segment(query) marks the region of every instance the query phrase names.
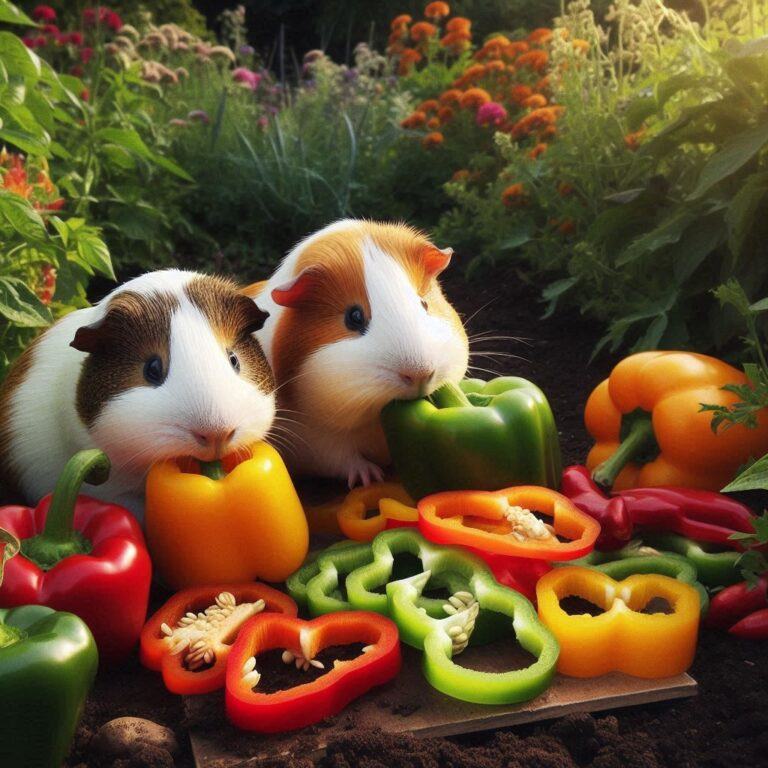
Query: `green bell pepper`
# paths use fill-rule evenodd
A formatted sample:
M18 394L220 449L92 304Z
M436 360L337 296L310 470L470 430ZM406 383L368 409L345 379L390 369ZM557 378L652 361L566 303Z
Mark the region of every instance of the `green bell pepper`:
M409 401L394 401L383 409L381 419L392 459L401 481L409 494L418 500L429 494L449 490L495 490L516 485L539 485L558 488L562 471L558 434L551 409L542 391L529 381L518 377L500 377L487 382L469 378L458 385L448 382L427 398Z
M95 643L90 631L82 620L70 613L57 612L45 606L30 605L9 609L0 609L0 765L10 768L58 768L67 754L98 666L98 657Z
M487 566L477 557L459 548L431 544L412 528L398 528L381 533L364 549L351 548L323 553L317 560L318 573L306 582L307 601L312 613L328 610L370 610L388 615L397 623L402 641L424 651L423 666L425 677L434 687L452 697L476 703L505 704L527 700L541 693L552 682L558 655L558 645L553 636L539 620L530 602L517 592L497 584ZM488 673L461 667L452 659L470 643L478 644L512 632L525 649L538 657L528 668L500 673ZM424 593L434 589L449 593L449 597L436 597ZM341 598L333 595L342 586Z

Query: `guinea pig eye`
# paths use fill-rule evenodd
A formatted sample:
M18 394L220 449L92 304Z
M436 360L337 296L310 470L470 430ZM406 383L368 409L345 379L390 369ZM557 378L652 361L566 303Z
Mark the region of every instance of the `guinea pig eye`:
M153 386L158 386L162 384L165 378L162 361L160 357L155 355L146 360L144 365L143 374L146 381Z
M344 318L346 327L351 331L357 332L361 334L365 333L368 323L363 310L359 305L353 305L346 309Z
M236 373L240 373L240 362L238 357L233 351L229 350L228 355L229 362L231 366Z

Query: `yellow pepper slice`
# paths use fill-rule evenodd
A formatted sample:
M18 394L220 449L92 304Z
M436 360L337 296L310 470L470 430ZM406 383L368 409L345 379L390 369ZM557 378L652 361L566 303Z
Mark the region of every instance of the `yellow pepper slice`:
M243 582L257 579L272 582L282 581L300 566L307 554L309 537L307 521L302 506L284 463L275 449L266 443L259 443L252 447L250 458L236 465L220 480L184 470L178 461L164 461L153 466L147 478L145 520L148 546L159 577L170 587L175 589L206 584Z
M576 677L594 677L614 671L620 671L640 678L662 678L680 674L689 667L695 654L700 612L700 603L696 590L689 585L659 574L637 574L619 582L596 570L574 566L554 569L540 579L536 587L539 617L554 634L560 645L560 655L557 668L563 674ZM570 615L559 605L561 600L570 596L584 598L605 611L596 617L588 614ZM671 613L641 613L653 598L661 598L669 604Z
M380 533L388 528L406 525L417 525L418 515L415 507L415 503L402 486L395 483L380 482L368 486L354 489L347 496L338 511L338 523L344 535L353 540L366 542L371 541ZM366 511L378 508L379 514L366 518Z

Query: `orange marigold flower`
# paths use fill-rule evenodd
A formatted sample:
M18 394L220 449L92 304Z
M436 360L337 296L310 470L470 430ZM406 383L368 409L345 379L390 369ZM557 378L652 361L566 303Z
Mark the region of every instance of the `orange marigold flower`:
M439 102L443 105L458 105L463 94L461 90L453 88L445 91L439 96Z
M510 97L512 101L518 104L522 104L526 99L532 95L532 90L529 86L522 84L515 84L510 91Z
M542 45L551 40L553 33L551 29L545 28L536 28L528 36L528 41L534 44Z
M437 115L441 123L448 123L454 118L455 114L453 109L448 106L444 106L439 109Z
M474 64L467 68L461 78L467 82L472 82L481 78L486 74L486 65L480 64Z
M471 88L462 95L460 102L460 106L465 109L472 108L477 108L486 103L491 102L491 96L485 89L479 88Z
M423 102L417 107L417 111L426 112L434 112L438 110L439 106L439 102L434 99L428 99Z
M471 43L471 35L467 32L450 32L440 39L441 46L447 49L453 53L458 54L468 49Z
M547 52L543 50L534 50L521 54L516 61L518 68L527 67L535 71L541 71L547 66L549 59Z
M450 15L450 6L445 2L435 1L437 2L430 2L424 10L424 15L427 19L438 20Z
M413 65L422 60L422 54L417 50L410 48L405 48L400 55L398 67L398 75L407 75L410 71Z
M485 65L485 69L487 73L494 72L501 72L506 71L506 65L502 61L498 60L493 60L486 63Z
M557 129L555 125L548 125L541 130L540 135L543 138L550 138L556 135Z
M529 158L534 160L547 151L548 145L543 142L539 142L529 151L528 156Z
M550 127L554 127L553 124L556 120L558 115L558 111L556 107L548 106L533 110L515 123L512 128L512 133L517 137L525 136L537 129L541 129L545 131Z
M412 18L409 14L401 14L393 19L390 27L393 32L401 30L412 22Z
M640 146L646 130L642 128L637 131L629 133L624 136L624 145L631 151L636 151Z
M505 206L510 207L522 204L525 200L526 195L523 183L518 182L510 185L504 189L501 195L502 202Z
M443 134L437 131L433 131L425 136L422 141L422 145L426 148L432 148L438 146L443 143L444 139Z
M572 233L576 230L576 225L574 220L570 218L566 218L559 223L557 227L557 232L563 235L567 235Z
M577 53L586 54L589 50L590 46L589 42L583 39L574 39L572 43L573 47Z
M410 30L411 39L415 42L423 42L433 37L437 32L436 26L426 21L420 21L413 25Z
M458 16L449 20L446 24L445 28L448 33L470 33L472 22L467 18Z
M522 105L525 107L536 109L543 107L547 105L547 99L543 95L538 93L534 93L523 100Z
M440 119L437 117L431 117L427 122L426 126L429 130L433 131L440 127L441 123Z
M427 118L426 114L421 111L414 111L413 113L401 121L401 126L407 129L417 128L425 125Z
M451 178L451 181L456 182L467 182L470 178L470 174L469 170L465 169L460 169L455 171Z
M510 60L519 54L529 51L530 47L526 41L513 41L504 47L504 54L506 58Z
M548 74L537 81L534 87L536 91L542 92L548 90L550 86L550 79Z

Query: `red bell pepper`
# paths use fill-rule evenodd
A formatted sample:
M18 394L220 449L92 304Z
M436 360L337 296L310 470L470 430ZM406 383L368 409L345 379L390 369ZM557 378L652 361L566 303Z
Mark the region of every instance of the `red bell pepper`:
M124 508L78 494L82 483L100 484L107 479L111 467L105 453L94 449L76 453L61 472L52 496L45 497L35 509L21 506L8 506L0 509L0 525L21 540L21 553L7 563L4 582L0 588L0 605L7 607L37 604L76 614L87 624L96 641L101 663L113 664L120 662L129 654L135 645L146 617L151 576L151 563L140 526L134 517Z
M470 549L470 551L482 558L489 566L497 582L522 594L532 602L536 602L536 585L539 579L552 569L552 565L545 560L520 557L512 557L495 555L476 549Z
M263 733L274 733L305 727L338 713L349 703L375 686L388 682L399 673L401 658L397 626L389 619L381 615L365 611L341 612L324 615L311 621L277 615L266 615L255 618L241 631L230 654L227 667L225 705L228 718L237 727ZM259 654L269 650L283 648L289 652L288 660L300 660L310 665L318 653L328 646L364 643L363 653L353 659L334 662L333 667L315 681L272 693L260 693L257 688L260 677L257 667Z
M451 491L434 494L421 499L418 504L419 529L423 536L436 543L468 547L486 555L539 559L549 561L561 561L579 558L591 552L600 530L598 523L590 516L582 512L564 496L550 489L536 486L519 486L496 491ZM552 520L549 527L535 517L534 511Z
M167 689L175 694L188 695L207 693L221 688L225 681L227 657L231 651L233 639L251 617L264 612L273 612L293 617L297 616L297 606L291 597L269 586L256 582L189 588L174 594L149 620L141 633L140 656L141 662L150 669L160 671Z
M712 598L706 621L708 626L727 629L730 633L738 636L756 639L768 639L768 575L763 575L758 579L756 584L751 586L745 581L730 586L720 591Z
M754 515L748 507L721 493L688 488L664 487L632 488L606 496L591 479L587 468L575 466L565 469L561 489L580 509L599 521L605 528L601 535L601 548L618 548L628 541L635 525L654 530L677 533L691 539L717 544L732 549L742 549L740 542L730 538L733 533L754 533L753 521Z

